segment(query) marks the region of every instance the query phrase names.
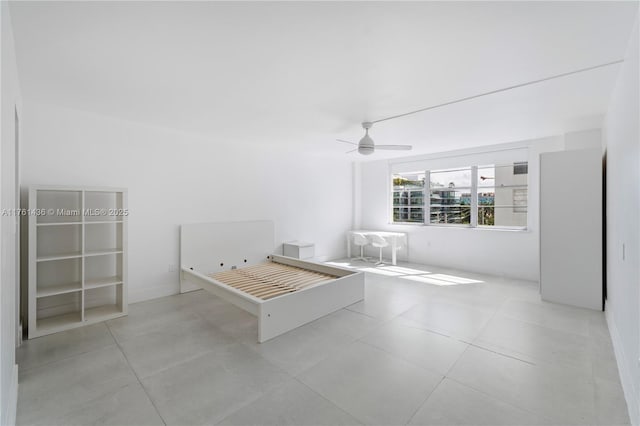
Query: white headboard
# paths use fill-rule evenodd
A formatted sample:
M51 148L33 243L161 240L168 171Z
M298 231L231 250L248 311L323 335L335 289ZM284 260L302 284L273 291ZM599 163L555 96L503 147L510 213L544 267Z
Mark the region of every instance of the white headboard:
M273 253L275 247L274 226L273 221L249 221L245 222L228 222L185 224L180 227L180 258L181 268L191 268L202 273L211 273L230 269L234 266L238 268L263 262ZM190 291L198 288L181 281L181 292Z

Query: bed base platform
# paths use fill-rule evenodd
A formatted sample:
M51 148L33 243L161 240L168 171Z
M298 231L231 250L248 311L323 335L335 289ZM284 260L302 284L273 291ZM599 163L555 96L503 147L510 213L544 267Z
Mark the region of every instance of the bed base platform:
M300 284L288 284L292 287L298 285L295 289L284 287L280 290L271 286L258 285L252 288L253 294L200 272L184 267L181 272L181 279L196 285L254 315L258 318L258 342L263 342L364 299L364 275L361 273L280 256L273 254L271 261L274 265L288 265L309 272L318 274L320 281L310 283L305 281ZM210 274L220 277L239 275L234 271L242 271L241 268L224 273ZM261 264L259 269L266 269L269 265Z
M303 288L336 278L337 276L305 269L276 262L268 262L254 266L209 274L209 277L261 299L266 300L285 294L291 293Z
M261 343L364 299L364 273L356 271L277 255L270 255L274 247L274 230L272 221L256 221L252 222L210 223L181 225L181 270L180 275L181 293L201 288L254 315L258 320L258 342Z

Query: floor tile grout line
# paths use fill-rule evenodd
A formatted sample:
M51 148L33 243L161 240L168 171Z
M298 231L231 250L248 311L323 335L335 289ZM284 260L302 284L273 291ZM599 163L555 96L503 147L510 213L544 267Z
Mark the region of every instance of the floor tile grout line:
M166 371L204 356L216 351L218 349L209 349L202 352L189 356L183 358L178 362L168 366L166 366L143 377L146 378ZM242 343L231 336L225 333L214 325L208 322L207 324L214 328L223 335L228 338L233 342L229 344L235 344ZM111 329L107 326L107 327L117 345L124 355L124 350L121 345L121 342L116 338ZM125 353L125 357L129 364L129 361ZM198 317L199 321L203 319ZM133 369L132 365L131 367L132 371ZM134 369L134 373L137 374Z
M497 308L492 314L491 316L481 328L478 332L471 340L473 340L472 341L468 343L471 344L475 343L486 330L490 324L498 314L499 308ZM502 301L500 306L502 306L503 303L504 305L504 301Z
M353 304L342 309L348 310L350 312L362 315L368 318L377 320L378 318L375 317L370 315L356 310L350 309L350 308ZM364 301L364 299L361 299L363 300L355 303L358 303Z
M215 425L219 425L223 423L227 419L245 408L256 402L261 398L265 396L270 392L284 385L286 381L276 385L274 385L267 389L258 393L252 398L246 401L239 406L233 411L214 423ZM285 372L283 372L290 376L290 379L294 379L296 378Z
M498 311L497 314L506 318L512 321L528 325L534 327L550 331L551 332L560 334L567 335L579 338L583 340L591 340L591 336L586 335L564 329L559 328L555 328L535 321L530 319L521 318L507 312L502 312Z
M132 383L128 383L121 386L106 393L99 395L98 395L94 398L83 402L83 406L84 405L100 400L106 396L115 394L126 388L136 384L133 381ZM77 410L83 409L79 407L75 410L73 410L66 414L72 413Z
M528 413L549 421L556 422L556 419L552 419L545 415L531 410L531 409L523 407L512 402L499 398L494 395L490 394L483 390L462 382L457 379L453 378L449 376L446 376L445 379L450 380L456 383L461 386L466 387L496 401L498 401L511 407L524 411ZM558 423L556 424L560 425L563 423Z
M357 340L353 340L348 344L343 347L333 350L327 354L318 361L311 365L299 371L294 374L290 374L297 379L302 375L309 371L338 353L344 352L346 347L350 346L357 342Z
M295 373L285 369L270 359L256 348L250 343L238 340L237 343L251 351L254 354L260 357L264 361L282 371L293 378L295 378L301 374L314 367L342 349L337 349L329 353L323 357L313 364ZM350 341L346 346L350 345L354 343L354 341Z
M365 341L357 341L357 342L365 345L371 348L381 351L387 355L392 357L392 358L400 360L412 366L430 374L444 377L446 375L441 372L431 369L425 367L417 364L412 361L402 357L387 350Z
M337 408L344 413L355 419L355 420L359 422L363 425L366 425L366 423L362 421L358 417L339 406L334 402L329 399L325 396L311 387L307 384L305 382L301 381L299 377L292 377L303 386L329 403L333 406Z
M430 326L423 325L413 320L409 319L407 320L413 322L417 325L409 324L410 323L404 324L400 324L403 326L408 328L422 331L438 335L443 337L452 339L464 343L468 343L468 342L459 337L439 331L428 327Z
M379 324L378 324L374 327L355 340L357 342L361 341L366 337L374 332L378 331L390 323L395 319L395 317L386 319L380 319L366 315L367 314L361 314L380 322Z
M445 379L447 377L443 375L437 385L432 389L424 400L418 406L409 418L405 425L409 425L420 409L426 404L429 399L434 393L436 390L442 383Z
M408 308L401 311L397 313L393 314L389 317L385 317L384 319L377 318L373 316L361 312L350 310L349 308L349 310L353 312L360 313L369 317L373 319L379 320L381 321L388 322L393 320L404 314L413 308L419 305L419 303L415 303L408 307ZM348 309L348 307L347 308L344 309Z
M344 345L345 347L361 341L364 338L371 333L377 330L392 320L393 319L381 320L359 312L349 310L350 312L362 315L366 317L381 322L376 327L359 337L354 337L344 334L344 336L350 338L350 341ZM338 352L342 351L345 348L340 348L327 354L312 365L306 367L300 371L294 374L284 370L289 375L297 379L302 374L324 361ZM245 342L239 341L237 342L248 348L265 360L272 364L274 363L266 357L259 351L252 347L253 346ZM313 327L313 323L305 324ZM316 330L320 330L319 328L315 327ZM346 307L342 309L348 310ZM282 368L275 365L279 368L282 369ZM319 319L314 321L318 321Z
M492 353L502 356L528 364L534 366L538 366L538 364L532 361L530 361L516 357L516 356L500 352L496 349L496 350L474 343L467 343L471 346L477 349L483 350ZM509 348L504 348L507 349ZM525 355L527 354L522 354Z
M111 336L114 342L106 344L102 346L79 352L50 361L45 362L31 367L26 368L22 367L20 373L22 375L36 369L46 366L48 366L54 363L62 361L67 360L76 356L83 355L101 350L108 347L114 345L118 345L114 338L112 334ZM26 348L29 344L30 339L22 343L21 347ZM19 363L16 356L16 363L20 366L20 361ZM42 336L37 339L49 337L47 336Z
M462 358L468 351L471 346L468 342L467 344L466 342L467 346L465 349L456 360L450 367L444 375L445 378L448 378L451 371L452 371Z
M117 346L117 344L114 340L114 342L92 349L85 351L83 351L66 356L34 366L22 369L21 368L20 375L25 375L25 374L43 367L48 367L55 363L65 361L75 357L88 354L102 350L111 346ZM20 366L19 362L17 366Z
M483 350L524 362L528 364L541 366L544 365L555 365L559 367L565 367L569 368L573 367L573 364L569 364L564 360L551 359L522 352L516 349L510 348L489 340L480 340L477 338L472 342L465 342L474 347ZM586 369L592 373L593 373L593 360L589 358L589 364ZM532 359L530 360L524 358L526 358Z
M197 354L196 355L183 358L178 362L162 368L156 371L154 371L150 374L146 375L141 378L149 378L158 374L160 374L177 367L179 367L185 364L210 354L216 351L215 349L211 349ZM127 361L128 363L128 358Z
M531 410L509 401L507 401L494 395L488 393L469 384L463 382L449 375L462 357L462 355L449 370L444 377L455 382L463 386L467 387L476 391L495 400L500 401L512 407L514 407L547 420L554 422L559 421L546 415ZM534 367L541 367L537 364L524 360L483 347L477 345L473 343L468 343L469 346L465 352L471 347L511 359L525 363Z
M446 375L436 371L428 369L422 366L416 364L411 361L389 352L383 348L380 348L374 345L364 341L363 342L361 338L352 343L360 343L365 345L373 349L378 350L382 352L386 355L398 360L406 363L411 366L419 369L420 370L433 375L440 376L438 383L428 394L421 404L415 410L405 425L408 424L418 411L424 404L432 394L435 390L446 377ZM295 376L296 380L300 381L299 375ZM352 417L357 418L355 415L349 413ZM303 382L301 382L308 387L310 387ZM463 355L461 353L460 357Z
M449 368L445 374L428 369L416 364L411 361L401 357L373 344L363 341L367 336L377 330L373 330L355 341L359 342L380 350L386 353L411 364L425 371L445 376L451 371L457 362L467 350L469 346L477 347L480 349L486 349L475 345L471 342L455 336L446 334L424 327L405 325L409 328L419 330L426 333L430 333L465 344L467 347L458 358L454 364ZM398 318L402 314L387 320L382 323L380 328ZM498 354L508 356L507 355L496 352Z
M443 380L462 357L463 354L468 350L469 346L476 346L471 343L456 336L444 334L428 328L407 326L427 333L431 333L460 342L467 345L465 349L447 371L447 372L443 374L434 370L430 370L411 361L390 352L385 349L364 341L366 337L376 331L395 320L419 304L415 304L410 307L401 313L385 320L383 320L379 327L367 333L350 344L358 342L379 350L393 357L408 363L411 365L429 373L443 376ZM497 308L493 313L483 328L478 334L478 337L482 332L482 331L495 316L500 308ZM476 340L474 338L470 340Z
M296 379L293 375L274 363L257 351L249 344L224 331L224 330L208 320L204 313L196 312L193 314L199 319L205 321L218 332L230 339L230 345L238 345L249 350L255 355L259 357L265 362L286 376L290 379ZM243 408L249 405L265 395L270 391L284 384L280 383L271 386L263 391L258 392L256 396L242 404L238 409L229 414L215 423L216 425L221 423L227 418ZM147 377L164 372L170 369L174 368L183 364L216 352L215 348L196 355L179 363L160 370ZM142 383L140 383L151 402L165 424L167 424L160 414L153 400ZM139 381L138 375L133 371ZM113 336L114 340L118 340ZM123 353L125 352L120 348ZM130 366L132 370L134 369Z
M491 316L475 336L469 342L463 341L469 345L465 351L452 366L448 371L447 374L449 374L465 353L468 351L469 347L473 347L500 355L532 365L537 365L534 363L530 362L520 359L519 358L488 349L478 345L475 343L486 330L490 324L498 314L501 306L505 304L506 300L500 303L500 307L496 309Z
M479 346L474 343L477 338L483 333L481 331L473 342L467 342L468 346L463 353L445 375L446 378L476 391L495 400L500 401L508 405L522 410L547 420L556 421L556 419L552 419L545 415L537 413L525 408L497 397L477 388L464 383L450 376L451 372L459 362L467 351L472 347L502 356L536 367L538 366L537 364L527 361L505 354L498 352ZM494 314L485 327L486 327L496 314Z
M155 403L155 402L149 393L131 364L126 354L120 344L114 336L112 331L107 322L104 323L115 342L118 348L122 354L126 361L129 368L136 378L141 387L161 420L165 426L167 426L166 422Z

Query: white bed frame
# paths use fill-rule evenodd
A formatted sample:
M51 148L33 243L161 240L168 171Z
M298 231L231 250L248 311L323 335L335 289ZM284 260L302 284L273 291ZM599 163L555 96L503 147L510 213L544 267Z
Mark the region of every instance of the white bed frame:
M202 288L254 315L258 318L258 341L261 343L300 326L364 299L364 273L355 271L271 254L274 249L274 226L272 221L253 221L251 222L234 222L189 224L181 226L180 241L181 270L180 277L181 293ZM270 261L318 272L334 275L338 278L266 300L258 298L211 278L208 274L241 267L255 265L266 261Z

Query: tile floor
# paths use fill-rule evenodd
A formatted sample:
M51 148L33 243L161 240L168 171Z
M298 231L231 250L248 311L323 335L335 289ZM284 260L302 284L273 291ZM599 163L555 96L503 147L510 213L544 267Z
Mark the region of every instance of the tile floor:
M20 369L18 424L67 425L235 425L472 424L476 425L591 424L609 425L630 423L603 313L540 302L537 284L440 268L406 264L377 267L359 262L339 261L335 263L362 269L367 273L365 300L265 343L256 344L257 322L251 315L203 291L130 305L130 316L29 341L18 350Z

